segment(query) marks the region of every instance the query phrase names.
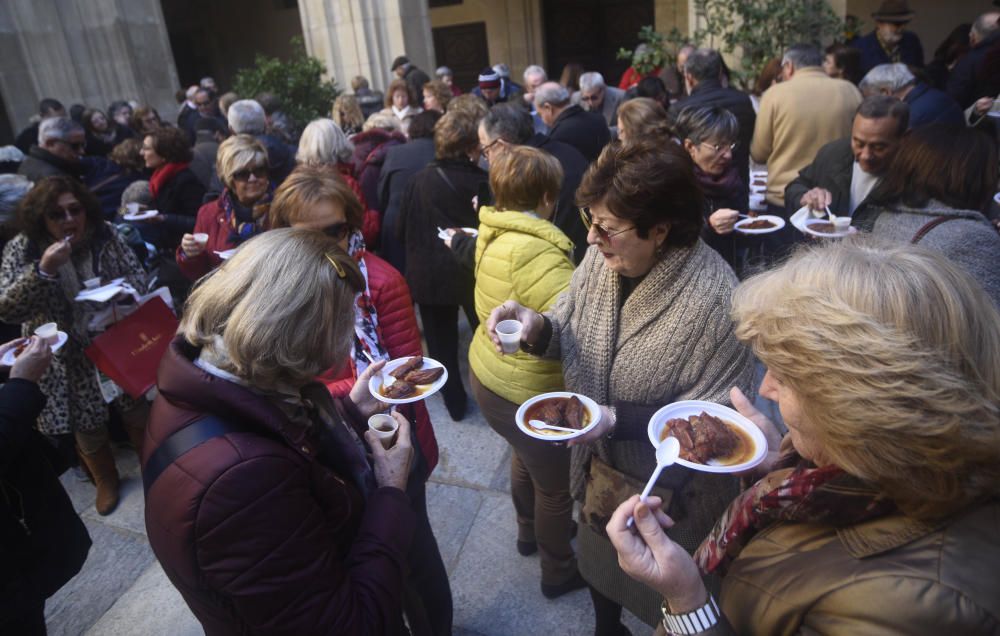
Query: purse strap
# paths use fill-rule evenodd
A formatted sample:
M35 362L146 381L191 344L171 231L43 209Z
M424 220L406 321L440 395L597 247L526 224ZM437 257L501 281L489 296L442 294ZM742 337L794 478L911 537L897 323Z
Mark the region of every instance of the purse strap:
M932 230L938 226L946 222L961 217L949 216L939 216L929 221L920 228L918 230L910 241L911 244L917 244Z
M147 496L150 489L162 472L179 458L194 448L211 439L230 433L240 432L244 429L213 415L204 415L168 436L150 456L145 468L142 472L144 491Z

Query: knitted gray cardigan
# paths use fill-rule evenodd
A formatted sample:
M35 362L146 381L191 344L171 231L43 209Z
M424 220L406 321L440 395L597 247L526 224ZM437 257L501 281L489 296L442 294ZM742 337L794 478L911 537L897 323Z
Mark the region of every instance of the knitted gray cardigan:
M554 330L545 356L562 359L566 389L589 396L600 404L609 405L622 401L659 407L675 401L696 399L729 404L729 388L737 386L750 395L753 370L751 352L736 340L730 313L731 294L737 280L729 266L715 251L699 240L692 248L672 248L621 304L622 282L619 275L606 268L598 249L591 247L573 275L570 289L562 294L548 316ZM591 454L595 453L614 468L645 482L655 465L654 447L647 441L601 441L574 449L571 470L571 491L581 501ZM667 470L659 483L667 489L678 482L678 473L687 469ZM646 426L645 422L619 422L620 426Z

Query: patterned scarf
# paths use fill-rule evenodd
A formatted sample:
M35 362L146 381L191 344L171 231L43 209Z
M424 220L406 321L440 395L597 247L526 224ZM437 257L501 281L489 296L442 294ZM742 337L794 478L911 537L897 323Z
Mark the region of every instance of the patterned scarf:
M161 166L154 171L149 181L149 188L151 196L155 200L164 185L173 179L177 174L185 169L189 166L190 162L171 162Z
M355 344L352 352L352 356L357 376L361 375L370 363L365 353L369 354L374 360L388 360L389 356L385 349L382 345L378 333L378 320L376 308L371 298L367 266L364 259L365 251L365 246L361 231L356 230L349 236L348 252L355 260L363 276L365 284L364 290L356 294L355 307Z
M783 442L781 456L772 471L735 499L726 510L693 556L703 574L715 571L724 576L731 563L758 531L777 521L817 523L841 527L852 525L896 511L896 504L875 491L871 486L833 466L817 468L799 456L787 439Z
M219 201L230 232L227 240L230 245L237 246L264 230L268 229L268 218L267 213L273 191L269 187L268 191L261 200L257 202L247 214L247 208L238 204L235 196L228 188L224 189Z

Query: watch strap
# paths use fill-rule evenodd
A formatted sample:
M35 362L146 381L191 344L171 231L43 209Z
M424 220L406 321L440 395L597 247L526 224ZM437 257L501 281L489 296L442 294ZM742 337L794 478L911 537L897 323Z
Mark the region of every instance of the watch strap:
M670 633L684 636L698 634L707 631L720 622L721 613L713 597L709 595L707 602L701 607L693 611L681 614L670 613L665 602L661 605L664 628Z

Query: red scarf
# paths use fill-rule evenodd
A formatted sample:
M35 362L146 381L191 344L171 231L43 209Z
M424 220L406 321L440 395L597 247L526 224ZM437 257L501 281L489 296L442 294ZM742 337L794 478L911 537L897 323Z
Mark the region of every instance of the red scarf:
M155 200L163 186L171 180L180 172L188 167L191 162L174 162L164 164L155 170L152 175L149 182L149 188L151 196Z
M882 516L896 510L895 504L875 491L871 486L833 466L817 468L796 453L786 437L780 458L772 471L735 499L694 554L695 561L703 573L716 571L723 576L729 565L759 530L777 521L817 523L840 527L850 526L865 520Z

